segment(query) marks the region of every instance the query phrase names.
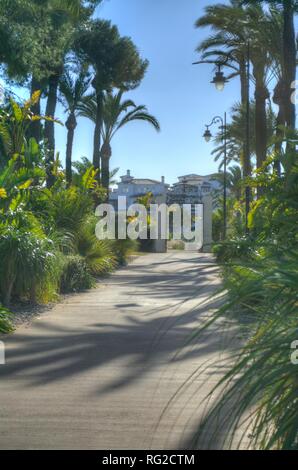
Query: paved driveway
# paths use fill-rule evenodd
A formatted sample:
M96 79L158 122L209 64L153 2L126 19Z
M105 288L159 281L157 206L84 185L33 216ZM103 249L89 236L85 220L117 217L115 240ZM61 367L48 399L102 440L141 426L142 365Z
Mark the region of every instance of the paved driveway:
M120 270L93 290L85 293L71 296L35 321L30 327L22 327L6 340L7 365L0 367L0 449L139 449L185 448L206 405L201 402L218 377L216 361L224 347L224 334L211 332L191 340L191 335L211 311L212 304L203 303L219 286L218 269L210 255L187 252L175 252L166 254L155 254L139 257L129 267Z

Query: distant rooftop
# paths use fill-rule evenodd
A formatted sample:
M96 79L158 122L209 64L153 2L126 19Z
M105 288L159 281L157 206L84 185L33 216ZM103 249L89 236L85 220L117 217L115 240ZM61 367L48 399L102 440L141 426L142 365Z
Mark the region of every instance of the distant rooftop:
M201 179L205 180L214 177L214 174L204 175L192 174L188 174L190 175L185 175L178 177L179 182L180 181L185 180L199 180L197 179L203 180Z
M134 178L131 174L130 170L127 170L127 174L123 176L121 176L121 179L122 183L127 183L137 185L148 185L165 184L165 178L162 176L160 181L152 179L146 178Z
M133 178L131 182L133 184L158 184L161 182L156 180L150 179L134 178Z

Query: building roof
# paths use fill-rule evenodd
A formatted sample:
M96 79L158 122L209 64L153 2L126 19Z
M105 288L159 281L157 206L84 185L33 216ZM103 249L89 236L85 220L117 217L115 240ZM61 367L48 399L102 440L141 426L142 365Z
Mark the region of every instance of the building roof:
M178 177L178 180L205 180L213 178L217 175L215 174L204 175L192 174L188 174L190 175L185 175Z
M135 178L130 181L131 184L161 184L161 182L156 180L150 179L141 179Z

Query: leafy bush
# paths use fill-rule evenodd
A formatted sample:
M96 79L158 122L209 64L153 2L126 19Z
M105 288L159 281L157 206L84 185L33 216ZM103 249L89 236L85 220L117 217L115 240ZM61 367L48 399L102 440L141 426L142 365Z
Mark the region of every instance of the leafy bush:
M49 174L48 159L49 155L46 143L38 144L35 139L26 139L31 121L49 120L53 119L33 115L30 107L37 104L40 94L36 92L30 101L20 105L10 98L5 110L0 110L0 294L0 298L6 306L13 300L27 299L34 303L38 301L47 302L56 298L60 292L72 292L92 287L95 281L94 277L110 273L119 264L124 263L130 251L137 249L137 244L129 241L120 242L100 241L95 237L95 228L94 203L106 200L106 191L98 184L97 171L89 164L81 167L72 185L67 184L58 156L51 167L53 183L52 187L46 187L45 183Z
M84 259L91 273L95 276L103 275L111 272L116 267L117 263L116 255L113 250L113 244L107 240L98 240L95 235L95 222L93 218L89 218L79 231L77 248L78 252Z
M222 315L241 320L246 319L250 320L246 326L247 342L244 347L235 358L233 366L215 388L225 386L219 398L202 424L199 433L199 438L215 419L218 424L218 433L222 434L219 428L224 428L227 444L237 433L240 423L244 423L244 434L249 429L251 446L257 449L281 449L298 450L298 393L297 366L291 362L292 343L298 340L298 241L297 232L298 210L298 171L297 156L292 160L291 155L287 155L288 160L284 162L284 174L280 177L273 173L260 172L264 189L261 197L254 203L249 217L250 235L219 245L215 249L218 259L224 263L223 270L224 292L222 296L223 306L212 320L216 321Z
M243 260L247 262L249 260L256 259L257 253L255 245L250 244L245 237L231 240L213 246L213 252L216 256L218 262L222 263L239 260Z
M185 243L182 241L180 241L176 240L178 241L173 241L169 243L169 248L171 248L173 250L181 250L181 251L185 250Z
M46 286L48 280L55 271L56 261L56 255L52 241L44 237L42 233L35 232L9 225L1 228L0 237L0 255L1 259L0 272L0 281L1 295L5 305L9 305L13 295L30 298L32 302L36 301L36 294L38 286L42 285Z
M12 331L13 331L13 327L10 321L10 318L11 314L8 310L1 306L1 303L0 306L0 332L1 334L8 333Z
M115 254L117 261L120 266L126 265L128 257L140 250L140 243L137 241L129 239L125 239L127 240L116 240L112 242L111 243L113 251Z
M279 259L263 259L262 263L243 268L241 275L235 282L235 271L241 272L241 267L234 267L233 275L224 286L228 288L228 294L224 298L224 306L217 315L234 315L235 310L249 315L253 321L249 327L250 338L236 359L234 365L217 387L225 384L226 388L202 425L200 433L204 432L209 423L220 415L219 426L225 421L225 434L227 440L235 436L239 423L245 419L245 429L250 429L251 445L257 449L281 449L298 450L298 393L297 366L291 363L291 344L298 339L298 314L297 291L298 279L297 250L292 250ZM233 403L233 409L228 403ZM221 433L219 427L216 432Z
M93 212L93 204L92 197L88 193L81 191L75 187L69 187L71 188L48 191L46 193L46 200L42 200L44 215L43 221L47 226L49 223L58 230L63 230L76 236L76 235L84 224L87 216Z
M78 256L67 256L65 260L60 282L60 289L61 293L67 293L76 292L89 289L94 286L94 279L91 274L85 261L82 257Z

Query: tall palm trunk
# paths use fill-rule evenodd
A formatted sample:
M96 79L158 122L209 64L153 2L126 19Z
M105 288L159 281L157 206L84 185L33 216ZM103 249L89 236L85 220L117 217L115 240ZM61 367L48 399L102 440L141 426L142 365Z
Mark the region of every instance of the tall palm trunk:
M263 77L257 75L256 79L255 100L255 127L256 149L256 153L257 169L261 168L265 161L267 156L267 147L268 137L267 120L266 105L266 101L269 97L269 93L263 82ZM263 188L259 186L257 190L257 197L260 198L263 193Z
M45 138L48 144L47 172L47 186L50 187L54 184L54 177L52 174L52 167L55 157L55 135L54 122L46 121L45 124ZM49 78L49 90L47 103L46 110L46 116L54 118L56 110L59 79L60 77L58 72Z
M287 92L285 97L284 106L286 123L289 128L295 129L296 119L295 105L291 99L292 90L291 87L296 78L296 40L295 36L294 13L294 1L284 0L283 3L284 28L283 35L283 45L284 67L284 79Z
M66 122L66 127L68 131L67 136L66 160L66 179L69 186L72 182L72 151L73 147L74 137L75 130L77 126L77 122L76 117L74 112L71 112Z
M34 138L38 143L41 139L41 122L37 120L32 122L29 128L28 134L29 138ZM33 74L31 82L31 97L35 92L40 91L42 87L40 82ZM38 102L33 105L32 104L31 110L34 114L39 116L41 113L41 109L40 100L38 100Z
M96 94L97 106L96 121L94 133L94 138L93 161L93 165L95 169L99 169L100 171L100 164L101 156L100 152L101 142L102 119L103 99L103 92L101 91L97 91ZM98 178L100 181L100 172L98 172Z
M274 151L276 159L275 161L274 168L279 176L281 175L281 167L280 158L282 150L282 142L284 137L284 133L281 127L285 126L285 115L282 106L279 110L277 117L276 124L276 141L274 147Z
M246 57L243 56L243 58L240 62L240 73L241 95L241 104L243 110L247 109L248 99L249 99L248 95L248 91L249 79L247 73L246 61ZM248 154L247 150L246 135L243 135L243 173L245 178L251 176L251 163L250 154Z
M256 147L257 168L261 167L266 159L267 151L267 142L268 136L267 121L266 104L266 100L270 97L267 89L263 83L263 78L259 77L256 77L255 104L256 108L255 113L255 125Z
M110 170L110 159L112 154L111 147L109 143L110 142L104 142L102 147L101 150L102 173L102 186L106 189L107 193L107 201L109 198L109 190Z
M243 149L243 175L245 179L251 176L252 170L251 160L250 139L250 83L250 45L248 42L245 71L246 73L246 91L244 109L246 109L246 130L244 142L245 142ZM252 198L250 185L245 185L245 208L246 220L245 224L246 228L246 232L248 233L248 216L250 209L250 203Z
M276 160L275 161L274 167L278 174L281 175L281 167L280 158L282 150L282 142L284 138L284 132L283 128L285 127L286 123L284 105L285 88L283 79L280 79L276 86L274 90L273 98L273 102L277 105L279 109L277 118L276 123L276 140L274 148L275 156Z
M243 108L246 104L247 100L247 82L246 63L246 59L243 55L243 57L239 62L239 74L240 78L241 94L241 101Z

